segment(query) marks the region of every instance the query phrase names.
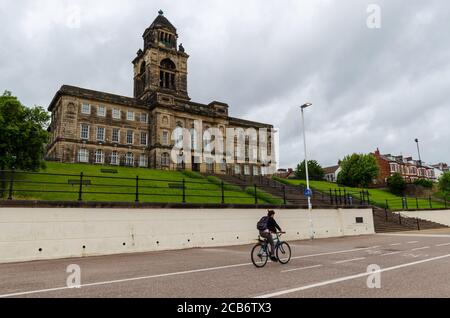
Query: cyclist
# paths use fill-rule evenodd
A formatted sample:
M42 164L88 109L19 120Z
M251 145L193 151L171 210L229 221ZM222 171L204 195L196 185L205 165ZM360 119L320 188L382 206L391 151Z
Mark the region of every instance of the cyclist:
M275 262L279 261L278 260L274 254L275 250L275 246L272 234L273 234L277 233L277 229L279 232L283 232L281 228L277 223L274 217L275 215L275 211L273 210L269 210L268 212L268 216L263 218L258 224L258 228L260 231L260 236L263 238L267 239L271 247L270 252L270 259Z

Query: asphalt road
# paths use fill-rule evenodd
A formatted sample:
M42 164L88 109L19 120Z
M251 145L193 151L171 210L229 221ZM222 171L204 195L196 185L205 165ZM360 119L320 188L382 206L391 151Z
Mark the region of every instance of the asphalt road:
M93 297L208 298L239 298L270 297L294 298L313 297L370 297L450 297L450 229L396 234L341 238L291 242L294 257L288 265L269 263L264 269L257 269L251 264L250 257L251 246L186 250L96 257L32 262L0 265L0 297L46 297ZM66 271L70 264L77 264L81 270L81 288L68 288L66 282L69 275ZM367 272L370 265L376 265L375 272ZM374 288L368 288L368 277Z

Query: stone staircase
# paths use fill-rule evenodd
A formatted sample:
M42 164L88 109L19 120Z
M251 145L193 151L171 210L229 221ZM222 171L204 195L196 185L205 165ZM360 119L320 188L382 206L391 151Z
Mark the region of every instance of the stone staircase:
M413 231L433 229L447 228L447 226L427 220L416 218L410 218L398 213L376 207L373 207L373 212L375 229L376 233L400 232L405 231Z

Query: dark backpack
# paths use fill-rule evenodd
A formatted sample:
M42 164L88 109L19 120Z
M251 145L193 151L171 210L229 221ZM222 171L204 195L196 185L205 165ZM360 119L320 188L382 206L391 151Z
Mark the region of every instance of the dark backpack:
M264 231L268 229L268 224L269 218L270 217L266 216L262 218L261 219L257 224L257 229L260 231Z

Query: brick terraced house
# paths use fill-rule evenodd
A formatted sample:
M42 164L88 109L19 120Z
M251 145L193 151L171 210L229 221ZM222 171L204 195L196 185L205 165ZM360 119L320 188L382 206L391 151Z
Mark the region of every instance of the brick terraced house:
M394 156L390 154L384 154L383 156L378 148L373 155L376 159L380 168L380 173L376 183L381 184L385 184L390 176L396 173L400 173L405 180L406 181L411 183L419 179L425 179L433 181L436 181L436 178L434 168L425 164L420 162L419 160L415 160L411 157L398 156Z
M158 169L183 169L222 174L227 173L251 175L267 174L266 166L259 160L255 163L232 164L220 163L173 163L170 156L174 143L171 138L173 130L177 127L192 129L195 121L202 120L203 129L218 128L224 135L227 128L259 129L264 128L268 130L267 137L268 156L272 154L271 125L229 117L229 106L225 103L213 101L208 105L192 102L188 94L187 81L189 56L182 45L177 45L178 35L176 29L161 12L143 35L144 47L138 51L133 63L134 67L134 97L127 97L66 85L62 86L50 103L49 110L52 114L49 130L51 138L47 148L47 159L68 163L90 163L102 165L115 165L153 168Z

